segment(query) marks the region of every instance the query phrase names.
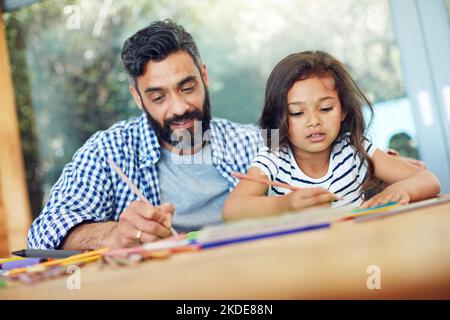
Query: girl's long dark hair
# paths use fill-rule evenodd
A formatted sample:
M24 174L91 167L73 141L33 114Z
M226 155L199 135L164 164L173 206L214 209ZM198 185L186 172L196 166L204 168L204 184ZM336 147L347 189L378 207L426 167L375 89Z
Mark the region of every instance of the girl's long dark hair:
M373 107L370 101L354 81L344 65L328 53L321 51L307 51L289 55L277 64L267 80L264 107L259 123L260 127L268 131L267 145L270 149L273 138L270 134L270 129L278 129L279 147L289 145L288 128L288 116L287 95L289 91L297 81L304 80L313 77L330 77L334 79L335 85L342 107L342 111L347 113L345 119L342 123L339 134L350 132L350 138L361 161L366 161L368 168L366 176L362 184L361 193L373 187L374 177L374 167L371 159L364 148L364 143L367 139L364 135L366 125L363 113L363 105L369 109L371 119L373 115Z

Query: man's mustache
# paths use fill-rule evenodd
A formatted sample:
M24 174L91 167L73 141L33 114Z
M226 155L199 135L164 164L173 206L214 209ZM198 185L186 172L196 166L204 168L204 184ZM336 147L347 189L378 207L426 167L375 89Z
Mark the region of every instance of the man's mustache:
M198 110L191 110L193 111L188 111L186 112L182 115L176 115L164 121L164 127L166 128L170 128L170 127L173 123L177 123L187 121L194 119L201 120L202 117L202 113Z

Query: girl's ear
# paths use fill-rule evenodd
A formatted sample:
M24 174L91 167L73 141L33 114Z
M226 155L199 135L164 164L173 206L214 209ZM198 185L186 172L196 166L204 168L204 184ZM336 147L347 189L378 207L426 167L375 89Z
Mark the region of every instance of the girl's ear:
M143 110L142 104L143 105L141 98L139 94L133 85L130 85L129 88L130 92L134 99L139 109Z
M341 115L341 121L342 123L345 119L347 115L347 112L342 112Z

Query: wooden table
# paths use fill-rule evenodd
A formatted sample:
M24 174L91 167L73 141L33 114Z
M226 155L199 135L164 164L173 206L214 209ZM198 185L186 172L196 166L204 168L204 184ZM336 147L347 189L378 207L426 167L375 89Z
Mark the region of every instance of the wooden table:
M99 264L87 265L81 269L81 290L69 290L66 284L68 277L63 277L28 286L18 284L0 291L0 299L198 299L341 299L354 298L358 299L425 298L450 298L450 202L420 209L380 219L362 223L348 221L335 224L331 228L232 245L198 252L176 254L167 259L146 261L136 266L117 269L101 268ZM368 266L378 266L381 273L381 289L367 289Z

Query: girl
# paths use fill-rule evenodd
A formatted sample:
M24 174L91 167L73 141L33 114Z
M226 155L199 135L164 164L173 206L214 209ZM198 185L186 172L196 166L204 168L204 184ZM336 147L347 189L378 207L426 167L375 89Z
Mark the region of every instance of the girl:
M223 215L225 220L272 215L301 209L333 201L333 206L342 206L346 205L368 207L384 204L391 201L396 201L403 204L436 196L440 191L440 185L436 177L429 172L379 150L364 137L365 123L362 109L365 104L373 114L372 105L350 76L343 64L325 52L317 51L309 51L290 55L281 61L272 72L267 82L264 107L260 122L261 128L273 133L272 129L278 129L278 136L270 134L267 140L267 147L261 149L251 164L248 172L248 176L289 184L302 189L295 191L245 180L241 181L229 196L225 203ZM364 199L363 195L372 188L377 178L389 185L380 193L368 200Z

